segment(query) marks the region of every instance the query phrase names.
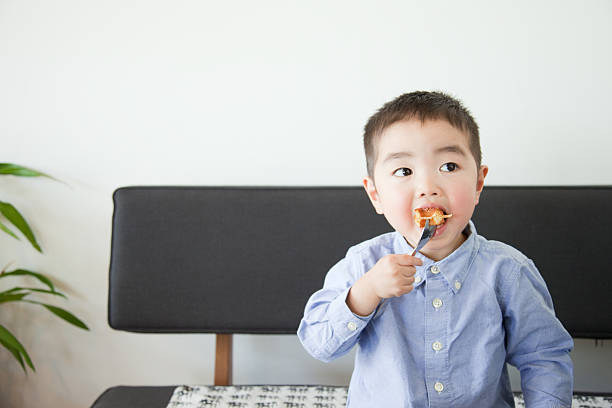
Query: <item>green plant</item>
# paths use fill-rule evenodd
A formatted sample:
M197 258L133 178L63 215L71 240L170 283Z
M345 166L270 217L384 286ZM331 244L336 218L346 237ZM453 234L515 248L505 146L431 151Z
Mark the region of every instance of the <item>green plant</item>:
M23 302L41 306L65 321L85 330L89 330L85 324L71 313L59 307L55 306L32 299L32 295L39 296L56 296L66 298L64 294L57 291L51 280L44 274L23 269L16 269L8 272L5 267L0 273L0 283L9 278L28 276L37 280L40 287L28 287L16 286L0 292L0 305L9 302ZM43 253L30 227L24 218L14 206L7 202L0 201L0 214L23 234L35 249L41 253ZM27 373L26 363L34 372L34 366L26 350L13 334L4 326L0 323L0 344L8 350L22 366L23 370ZM0 175L10 175L24 177L37 177L41 176L53 179L53 177L31 169L10 163L0 163ZM0 229L16 239L19 237L0 219Z

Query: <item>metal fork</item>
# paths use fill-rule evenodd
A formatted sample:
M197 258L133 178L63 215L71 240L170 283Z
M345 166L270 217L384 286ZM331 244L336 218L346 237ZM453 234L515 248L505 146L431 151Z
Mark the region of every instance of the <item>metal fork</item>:
M437 226L435 225L430 225L430 220L426 220L426 224L425 224L423 232L419 241L417 245L411 255L411 256L415 256L417 252L421 250L434 234L436 230Z
M430 220L426 220L426 224L425 224L423 232L417 245L411 255L411 256L415 256L417 252L419 252L431 238L435 233L437 226L435 225L430 225ZM389 298L385 298L378 306L373 318L377 316L379 312L383 307Z

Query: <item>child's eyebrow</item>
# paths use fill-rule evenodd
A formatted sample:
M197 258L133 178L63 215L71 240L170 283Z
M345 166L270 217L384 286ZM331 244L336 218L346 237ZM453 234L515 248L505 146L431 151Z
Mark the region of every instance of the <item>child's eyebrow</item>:
M393 160L402 158L407 157L411 157L415 156L410 152L404 151L400 152L397 152L389 153L384 159L382 163L385 163Z
M456 145L447 145L449 146L444 146L436 149L435 152L436 154L445 153L456 153L465 157L469 157L465 150L460 147L462 146ZM383 164L393 160L399 159L407 157L414 157L414 153L407 151L403 151L399 152L394 152L390 153L386 156L382 162Z
M464 149L463 149L458 145L448 145L450 146L446 146L436 149L435 152L438 153L456 153L463 156L467 156L467 154Z

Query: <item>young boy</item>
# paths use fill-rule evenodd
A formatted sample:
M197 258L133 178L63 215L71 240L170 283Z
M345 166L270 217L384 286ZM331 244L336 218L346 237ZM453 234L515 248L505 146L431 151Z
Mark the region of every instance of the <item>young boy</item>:
M368 173L363 185L377 213L383 215L395 230L356 245L327 274L323 288L312 295L307 304L297 333L305 349L317 359L329 361L341 356L359 343L349 390L348 407L514 407L506 362L520 369L526 407L571 407L573 368L569 353L573 347L572 339L555 316L551 298L544 281L532 261L510 246L481 237L470 220L481 193L488 170L481 162L478 127L468 110L458 101L441 92L414 92L405 94L386 104L370 118L365 128L364 139ZM414 221L414 209L438 208L451 217L438 227L434 236L416 256L410 256L423 231Z

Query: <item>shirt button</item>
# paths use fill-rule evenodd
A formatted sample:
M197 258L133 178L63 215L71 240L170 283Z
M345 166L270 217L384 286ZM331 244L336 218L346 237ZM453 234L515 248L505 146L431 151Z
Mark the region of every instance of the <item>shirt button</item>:
M441 343L437 341L432 344L433 351L440 351L442 348L443 347Z
M348 323L347 326L350 331L355 331L357 329L357 325L353 322L352 321Z
M442 300L438 298L435 298L432 303L434 307L435 308L437 309L441 307L443 304Z
M431 268L431 272L434 274L438 274L440 271L439 267L437 265L433 265Z
M420 283L421 279L421 277L419 276L415 276L414 281L414 283Z
M439 393L443 391L444 387L442 383L438 382L437 381L434 385L434 389Z
M459 290L460 289L462 285L461 286L461 282L457 281L456 280L454 285L456 289L457 290Z

